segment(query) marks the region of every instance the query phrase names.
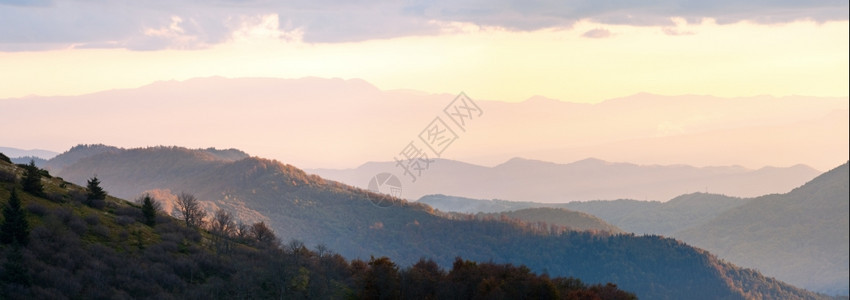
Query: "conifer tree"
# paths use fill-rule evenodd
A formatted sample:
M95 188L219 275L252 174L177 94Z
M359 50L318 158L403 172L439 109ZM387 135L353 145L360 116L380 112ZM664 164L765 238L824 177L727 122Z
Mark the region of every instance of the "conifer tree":
M2 214L4 218L2 224L0 224L0 241L4 244L11 244L16 243L20 245L27 245L29 234L29 225L27 220L25 211L22 208L20 200L15 189L12 189L8 203L3 208Z
M149 226L153 227L155 225L156 221L157 207L155 203L156 200L152 199L152 198L149 194L145 194L142 203L142 211L144 219L144 223Z
M97 207L102 206L106 198L107 194L100 186L101 181L95 176L87 181L87 195L86 204L93 207Z
M39 196L43 195L43 187L41 181L41 174L39 168L35 165L34 160L31 160L29 164L25 167L26 171L22 183L24 191L25 191L31 194Z

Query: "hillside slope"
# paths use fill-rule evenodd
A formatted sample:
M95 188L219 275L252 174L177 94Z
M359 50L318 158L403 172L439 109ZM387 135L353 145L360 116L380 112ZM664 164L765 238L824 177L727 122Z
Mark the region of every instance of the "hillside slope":
M477 261L523 264L536 271L545 271L554 276L574 276L590 282L611 282L644 298L661 299L702 298L706 299L783 298L816 298L820 296L721 261L708 253L672 239L655 236L611 235L582 232L549 232L509 222L449 219L428 206L389 198L309 175L294 167L277 162L253 157L234 161L204 159L197 151L180 148L125 149L117 153L104 153L82 159L58 173L71 181L80 181L97 172L107 190L119 195L123 193L133 197L144 190L152 188L191 192L219 207L268 221L282 239L299 239L310 245L323 244L350 258L385 255L402 265L410 265L423 257L432 258L441 266L449 266L457 256ZM370 199L391 202L391 207L377 207Z
M848 165L844 164L819 176L808 183L786 194L768 195L750 200L743 205L728 210L702 225L674 234L674 236L696 246L706 249L729 261L746 262L750 266L789 282L794 282L809 289L844 295L848 294L850 241L850 222L848 202Z
M457 258L448 272L429 260L421 260L411 267L403 268L385 257L348 261L325 247L312 251L297 242L291 242L281 249L273 235L259 235L261 224L255 224L246 231L209 226L209 230L186 226L181 221L162 215L147 220L139 206L108 196L102 206L92 207L85 204L85 189L56 178L42 178L45 195L32 194L22 190L23 167L12 165L0 155L0 203L4 211L3 225L9 219L27 220L29 226L3 226L3 238L0 242L0 298L5 299L368 299L389 298L423 299L482 298L504 297L509 298L562 299L581 296L615 300L635 299L633 295L610 285L587 285L575 278L555 278L533 274L527 267L489 263L479 264ZM4 238L13 231L16 241L9 244ZM13 191L19 202L18 210L11 204ZM7 210L24 218L8 217Z

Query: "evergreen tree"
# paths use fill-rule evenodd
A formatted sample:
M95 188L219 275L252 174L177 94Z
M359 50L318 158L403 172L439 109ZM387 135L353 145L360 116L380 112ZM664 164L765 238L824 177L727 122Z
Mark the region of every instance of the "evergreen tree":
M26 169L25 175L22 183L24 191L28 192L34 195L39 195L39 196L43 194L43 187L41 181L41 174L39 168L35 165L34 160L31 160L29 164L25 167Z
M87 195L86 204L92 207L100 207L103 203L106 198L107 194L100 186L100 180L95 176L87 181Z
M21 285L27 287L32 284L32 280L24 263L24 259L21 247L18 243L13 243L7 254L6 261L3 265L3 271L0 275L0 281Z
M144 223L149 226L153 227L156 223L157 209L155 203L156 200L152 199L149 194L145 194L142 205L142 211L144 219Z
M0 224L0 241L4 244L11 244L16 243L20 245L27 245L29 234L29 225L27 221L25 211L22 209L20 200L17 195L16 190L12 189L8 203L4 207L2 212L4 217L2 224Z

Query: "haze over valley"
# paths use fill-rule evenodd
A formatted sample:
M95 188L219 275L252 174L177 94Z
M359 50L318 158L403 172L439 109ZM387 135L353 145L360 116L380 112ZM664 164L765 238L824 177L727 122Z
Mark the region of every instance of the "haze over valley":
M850 294L850 58L850 26L848 1L590 1L228 1L137 1L0 0L0 299L847 299Z

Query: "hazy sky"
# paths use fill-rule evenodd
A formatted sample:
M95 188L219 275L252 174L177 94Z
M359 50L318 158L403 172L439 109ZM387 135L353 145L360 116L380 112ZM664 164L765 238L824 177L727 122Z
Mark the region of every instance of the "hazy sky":
M848 1L840 1L694 1L250 1L228 0L206 1L146 1L0 0L0 98L40 95L80 94L108 89L137 87L156 81L210 76L296 78L309 76L365 79L383 89L411 89L443 93L465 92L483 99L518 101L537 95L577 102L591 102L643 92L671 95L704 94L729 97L768 94L773 95L848 96Z

